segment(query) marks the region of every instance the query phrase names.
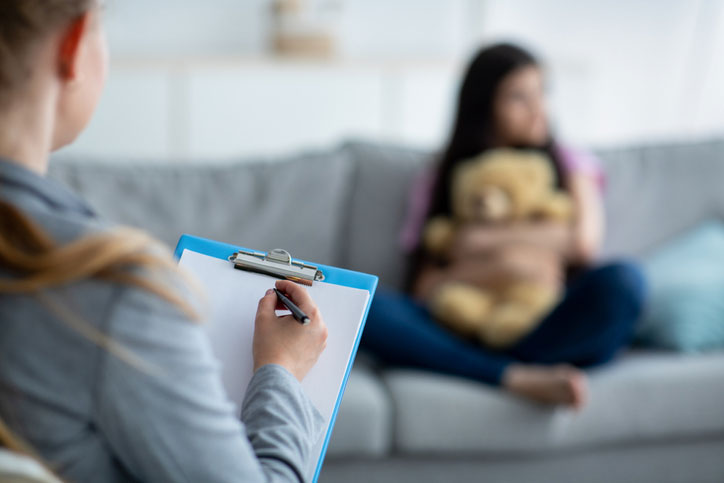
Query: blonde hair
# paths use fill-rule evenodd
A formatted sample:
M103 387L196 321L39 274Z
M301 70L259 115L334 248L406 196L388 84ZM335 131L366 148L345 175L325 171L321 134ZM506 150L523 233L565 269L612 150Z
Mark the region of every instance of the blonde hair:
M173 259L164 249L153 249L160 244L140 231L125 228L91 234L64 245L56 243L44 230L12 204L0 200L0 267L11 275L0 279L0 295L21 294L34 296L70 326L130 363L143 364L92 326L74 316L62 304L47 295L49 290L86 279L95 279L141 288L177 306L191 319L196 319L195 311L179 294L159 280L154 280L154 275L178 271ZM0 108L5 108L18 90L32 74L33 50L38 43L52 32L95 7L98 0L1 0L0 5ZM0 416L0 445L15 451L33 456L30 446L15 435Z
M134 268L148 269L152 272L166 271L177 272L176 264L156 240L141 231L129 228L121 228L84 236L74 242L64 245L58 245L38 226L12 204L0 200L0 265L20 276L9 278L0 278L0 294L30 294L91 278L140 287L178 306L191 318L197 318L194 309L176 292L159 283L155 283L147 274L134 273Z

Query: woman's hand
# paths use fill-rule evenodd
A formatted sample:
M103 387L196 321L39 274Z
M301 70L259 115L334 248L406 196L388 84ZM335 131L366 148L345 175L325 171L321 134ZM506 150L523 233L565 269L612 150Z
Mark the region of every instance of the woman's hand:
M318 308L304 288L298 284L290 281L276 281L276 288L285 294L303 311L311 318L310 323L304 326L291 316L278 317L275 312L278 305L278 298L271 288L260 301L256 317L253 344L254 371L267 364L277 364L286 368L301 382L325 348L328 332Z

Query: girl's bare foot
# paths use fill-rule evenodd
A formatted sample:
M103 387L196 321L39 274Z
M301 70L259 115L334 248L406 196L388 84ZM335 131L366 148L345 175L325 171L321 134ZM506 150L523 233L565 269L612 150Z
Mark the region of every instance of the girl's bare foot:
M586 376L582 371L569 365L542 366L515 364L508 367L503 376L502 385L515 394L542 403L569 406L579 409L586 403L587 391Z

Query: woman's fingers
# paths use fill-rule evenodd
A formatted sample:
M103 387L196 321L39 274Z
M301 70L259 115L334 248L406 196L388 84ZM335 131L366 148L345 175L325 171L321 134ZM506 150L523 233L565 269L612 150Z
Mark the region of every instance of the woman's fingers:
M277 304L277 294L270 290L260 301L254 331L253 354L255 370L266 364L279 364L286 368L301 381L316 362L326 345L328 332L321 315L305 288L293 282L281 281L276 284L278 290L288 295L311 319L309 326L302 326L291 316L277 317L275 311Z
M294 282L286 280L278 280L275 285L277 289L287 295L297 306L311 317L313 317L312 312L317 312L317 307L306 289L302 286Z
M258 313L265 314L274 313L275 309L276 311L278 297L277 297L273 290L269 289L261 299L260 299L258 307Z

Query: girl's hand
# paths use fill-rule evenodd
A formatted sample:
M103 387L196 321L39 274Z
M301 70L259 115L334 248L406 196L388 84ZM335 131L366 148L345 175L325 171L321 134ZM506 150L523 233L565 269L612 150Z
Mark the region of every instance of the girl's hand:
M326 346L328 332L318 308L304 288L298 284L290 281L277 281L275 287L285 294L303 311L311 318L310 323L306 326L301 324L290 315L279 317L275 314L278 304L278 298L271 288L260 301L256 317L253 344L254 371L267 364L277 364L286 368L301 382L313 366Z

